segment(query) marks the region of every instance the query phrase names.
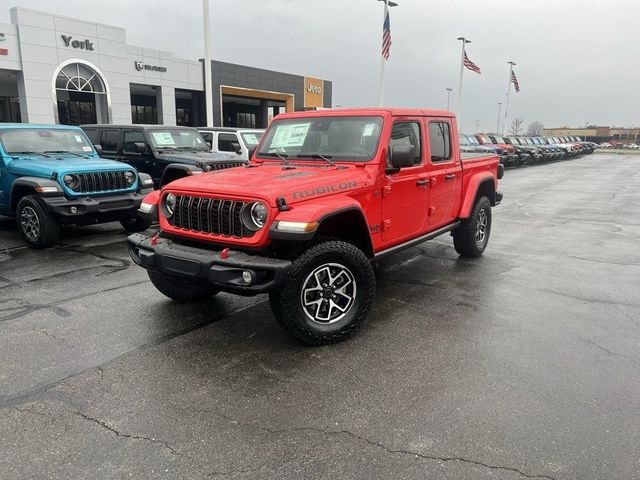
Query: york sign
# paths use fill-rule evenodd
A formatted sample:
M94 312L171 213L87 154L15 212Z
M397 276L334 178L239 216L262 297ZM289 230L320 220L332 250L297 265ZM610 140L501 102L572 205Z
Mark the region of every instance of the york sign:
M60 35L66 47L71 47L77 49L92 51L94 50L93 43L86 39L81 41L77 40L72 40L72 36Z

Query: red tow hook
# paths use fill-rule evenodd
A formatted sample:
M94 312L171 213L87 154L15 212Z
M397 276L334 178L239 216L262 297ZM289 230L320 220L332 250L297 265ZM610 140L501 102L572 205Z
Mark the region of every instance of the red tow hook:
M229 255L229 248L224 248L220 253L219 255L220 259L228 259Z
M158 233L156 233L151 237L150 242L150 244L153 246L157 245L159 236Z

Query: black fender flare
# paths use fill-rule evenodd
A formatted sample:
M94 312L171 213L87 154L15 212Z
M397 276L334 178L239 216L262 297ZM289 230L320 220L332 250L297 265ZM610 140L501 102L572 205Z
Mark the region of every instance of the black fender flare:
M19 195L26 190L33 192L39 196L48 197L63 196L64 194L62 187L55 181L47 178L33 177L26 176L16 179L13 183L11 189L11 210L14 211L20 198L24 195Z
M178 163L171 163L164 168L160 182L160 187L164 186L172 181L188 176L203 173L203 169L195 165L186 164Z

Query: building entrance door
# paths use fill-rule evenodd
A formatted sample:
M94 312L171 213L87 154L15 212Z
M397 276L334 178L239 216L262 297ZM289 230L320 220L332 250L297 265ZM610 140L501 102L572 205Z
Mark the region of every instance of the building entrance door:
M70 125L92 124L97 123L96 106L95 95L81 92L69 92L68 99L60 99L60 94L58 100L58 115L60 123Z
M77 125L91 123L109 123L109 93L103 78L94 66L85 61L77 60L73 63L63 64L57 71L55 78L55 88L57 121L62 124Z

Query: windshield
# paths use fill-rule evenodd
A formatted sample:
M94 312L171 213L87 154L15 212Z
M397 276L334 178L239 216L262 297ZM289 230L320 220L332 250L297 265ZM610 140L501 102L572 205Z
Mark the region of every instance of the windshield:
M467 137L469 141L472 145L479 145L479 143L477 139L473 136L469 135Z
M470 144L467 138L463 135L459 135L459 141L461 145L468 145Z
M485 136L480 136L480 138L483 144L488 144L493 143L489 137Z
M505 144L505 142L503 138L501 137L495 136L490 138L494 141L491 143L498 144Z
M256 132L244 132L240 134L246 146L250 149L257 145L265 132L258 131Z
M156 149L193 149L203 151L208 151L209 149L201 135L198 131L189 129L155 129L149 131L149 135L152 145Z
M343 160L366 161L372 159L376 151L383 121L381 117L362 117L312 117L293 119L274 120L267 133L258 156L266 156L279 154L283 156L305 158L312 158L319 155L336 160Z
M30 153L42 154L49 153L62 153L67 152L80 155L85 155L95 152L86 135L81 130L69 129L25 128L18 129L6 130L0 134L0 140L4 149L7 154Z

